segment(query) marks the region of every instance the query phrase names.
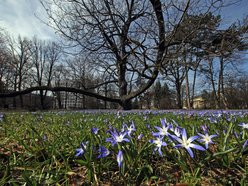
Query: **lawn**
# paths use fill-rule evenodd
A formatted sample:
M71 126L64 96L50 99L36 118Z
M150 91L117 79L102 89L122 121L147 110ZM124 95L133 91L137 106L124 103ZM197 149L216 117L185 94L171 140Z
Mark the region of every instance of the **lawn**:
M97 111L59 112L31 112L2 113L0 117L0 185L133 185L175 185L179 186L186 185L248 185L248 111L179 111L128 111Z

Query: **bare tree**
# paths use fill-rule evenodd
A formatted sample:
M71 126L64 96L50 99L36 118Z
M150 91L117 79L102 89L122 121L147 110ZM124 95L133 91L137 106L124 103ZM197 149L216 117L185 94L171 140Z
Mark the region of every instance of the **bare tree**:
M91 0L87 1L67 1L60 3L62 1L53 0L56 10L51 9L48 1L41 1L47 11L48 15L56 30L70 41L72 41L74 45L78 46L85 55L92 56L91 59L94 59L95 68L99 69L104 69L111 79L105 82L113 84L119 89L119 96L115 98L124 109L131 109L131 99L141 94L151 86L157 77L165 51L166 47L165 43L166 39L165 25L163 11L163 4L159 0L143 1L132 0L122 1L109 1L111 0L95 1ZM134 87L130 86L136 81L139 76L146 81L138 87ZM181 16L184 16L183 12L188 10L188 4L184 4ZM168 41L167 45L171 45ZM168 36L168 39L173 36Z
M0 93L4 93L8 92L10 83L11 75L12 77L11 70L11 66L9 65L9 61L11 61L11 57L10 52L8 49L8 43L6 38L7 32L6 34L5 30L0 28ZM5 108L9 107L8 106L6 102L6 98L2 99L1 100L1 106L3 106Z
M33 68L32 78L38 86L51 86L52 78L53 78L54 68L60 57L61 51L61 47L57 44L54 42L50 42L46 43L45 41L40 41L36 38L34 38L32 42L32 46L31 48ZM47 91L43 92L43 90L40 90L40 100L42 109L45 109L45 99L47 95Z
M27 38L23 38L19 35L17 42L17 44L14 39L9 38L8 42L11 56L11 61L8 62L9 65L11 69L11 71L13 78L11 78L13 86L13 91L20 91L26 88L25 80L26 81L27 80L29 71L31 69L32 65L30 61L32 55L30 52L31 43ZM21 94L20 96L20 104L22 108L23 106L23 98ZM14 97L13 104L15 108L16 105L16 101Z
M99 87L103 87L110 84L118 90L118 95L114 97L107 95L91 92L73 87L32 87L18 93L14 93L8 96L29 92L33 90L50 90L57 91L62 90L80 93L108 101L115 102L119 104L123 109L131 109L131 100L136 97L142 94L152 86L161 70L162 65L170 65L169 52L170 48L181 44L186 41L185 37L174 39L179 31L179 26L184 19L188 11L192 11L205 14L211 10L211 7L217 6L220 1L216 0L205 1L197 0L188 1L138 0L127 0L123 1L119 0L90 0L86 1L70 0L41 0L41 2L47 12L50 21L49 24L51 26L74 47L80 55L89 56L95 70L101 72L102 77L108 77L105 82L100 82ZM142 80L142 84L135 83Z
M52 83L55 87L59 87L63 86L67 87L67 86L69 83L68 72L69 72L63 63L60 64L55 66L53 74L53 78L54 76ZM57 91L52 93L54 93L54 96L57 102L58 108L61 109L64 107L62 101L62 96L61 92ZM65 102L67 101L66 99ZM47 90L46 88L45 90Z
M0 27L0 81L1 85L0 90L1 92L5 92L4 91L6 87L6 83L5 83L7 76L7 74L9 71L8 61L10 60L10 55L8 50L7 49L7 43L5 38L4 29L3 31Z
M232 68L232 66L236 68L239 64L241 52L247 50L247 32L248 28L247 19L241 24L235 23L225 30L216 30L212 32L211 41L211 46L206 46L205 50L206 54L206 59L207 63L204 64L202 69L205 73L206 77L210 80L212 87L213 94L215 102L215 108L228 108L227 100L225 94L225 88L224 86L225 82L224 78L226 73L228 72L228 68Z

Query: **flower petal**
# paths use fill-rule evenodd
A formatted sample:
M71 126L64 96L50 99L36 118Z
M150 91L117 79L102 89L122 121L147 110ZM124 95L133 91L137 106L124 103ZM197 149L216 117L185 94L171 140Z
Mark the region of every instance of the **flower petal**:
M187 139L187 135L186 130L187 129L183 128L182 133L182 138Z
M77 157L83 155L84 151L82 148L78 148L77 150L76 148L76 155L75 156Z
M123 154L121 150L120 149L117 155L117 160L119 169L122 165L123 159Z
M188 147L187 149L186 147L186 149L192 158L194 157L193 151Z
M189 146L196 149L203 151L206 150L206 149L199 145L194 144L190 144Z
M182 139L181 139L178 137L174 135L170 135L171 138L179 142L180 143L182 143Z
M178 144L173 146L176 148L182 147L182 144Z
M159 155L162 157L163 157L163 152L162 154L161 148L158 148Z
M200 137L198 136L191 136L187 141L190 143Z

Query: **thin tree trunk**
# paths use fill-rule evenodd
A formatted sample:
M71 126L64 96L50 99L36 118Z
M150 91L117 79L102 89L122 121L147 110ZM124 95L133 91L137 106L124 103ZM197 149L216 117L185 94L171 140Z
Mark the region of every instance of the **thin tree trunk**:
M21 91L22 82L22 78L20 74L19 76L19 80L18 87L18 91ZM24 108L23 97L23 95L21 95L19 96L20 102L20 107L23 108Z
M223 103L224 108L227 109L228 109L228 106L227 101L225 96L224 85L224 57L221 56L220 59L220 68L218 86L218 91L219 101L220 103L218 104L222 105Z
M45 110L44 99L43 90L40 90L40 101L42 111L44 108Z
M196 77L197 73L197 70L196 72L197 67L194 71L193 80L192 89L192 93L190 103L191 108L193 108L194 104L194 100L195 90L196 79L197 75Z
M181 86L179 82L176 82L176 86L177 96L177 103L178 109L182 109L182 105L181 90Z
M219 109L219 103L218 105L219 101L219 98L218 98L215 85L213 71L213 66L212 61L209 61L210 78L211 83L212 87L213 94L215 106L216 109Z
M217 92L218 100L218 108L222 108L222 103L221 88L221 84L223 76L223 69L222 60L223 59L221 56L222 59L220 59L220 67L219 71L218 86Z
M193 78L192 89L192 93L190 101L190 105L192 109L194 105L195 90L196 81L197 75L197 70L199 66L201 60L196 57L196 62L195 63L197 64L195 64L194 68L193 72L194 70ZM192 62L192 59L191 60Z
M106 83L104 87L105 97L107 97L107 85ZM107 109L107 101L105 99L104 104L104 108Z
M14 87L14 91L17 91L17 77L15 74ZM17 105L16 101L16 97L13 97L13 106L16 110Z
M186 67L186 99L187 109L191 109L190 100L190 89L189 85L188 70L189 70L187 66Z
M86 99L84 94L82 100L83 98L83 109L86 109Z
M75 93L75 97L74 108L77 108L78 97L77 93Z
M61 97L61 93L60 92L56 92L56 98L58 102L58 106L60 110L61 109L63 108Z

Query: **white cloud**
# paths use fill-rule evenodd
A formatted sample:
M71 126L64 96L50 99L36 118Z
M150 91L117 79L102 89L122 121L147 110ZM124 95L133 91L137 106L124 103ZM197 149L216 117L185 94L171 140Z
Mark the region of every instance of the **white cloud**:
M45 14L46 14L38 0L1 0L0 3L0 27L4 28L8 31L10 35L16 37L20 35L23 37L27 37L32 38L33 36L37 36L37 38L42 39L52 39L55 37L54 30L43 23L35 16L40 16L42 20L46 19Z

